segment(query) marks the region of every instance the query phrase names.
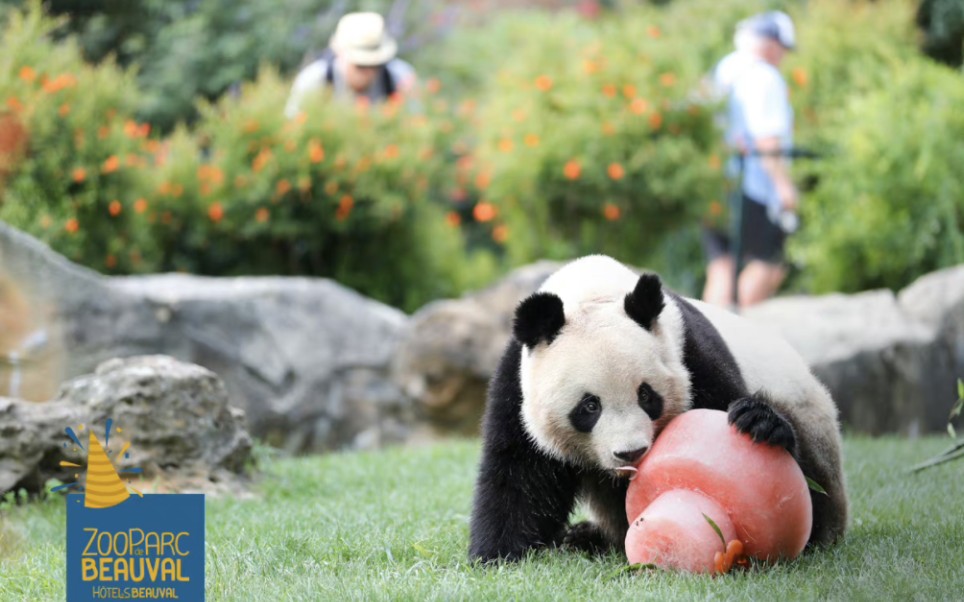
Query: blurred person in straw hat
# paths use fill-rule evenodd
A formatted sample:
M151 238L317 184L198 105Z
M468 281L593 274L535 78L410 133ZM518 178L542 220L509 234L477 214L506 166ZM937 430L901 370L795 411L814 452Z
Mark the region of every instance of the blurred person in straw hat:
M785 55L796 48L794 24L788 15L778 10L752 16L737 25L734 38L735 51L723 58L712 72L710 85L716 98L726 101L726 142L734 156L729 171L737 189L734 195L738 209L739 229L732 237L712 228L704 228L703 243L709 261L703 300L717 305L746 307L767 299L776 292L786 276L783 250L786 237L796 229L796 212L799 195L789 173L789 158L792 152L793 116L786 83L779 70ZM737 265L733 247L737 248L743 268L736 277Z
M396 58L397 44L387 30L382 16L371 11L345 14L339 21L330 42L328 55L308 65L296 77L284 114L290 118L295 117L314 93L329 87L337 98L364 99L374 104L407 93L414 87L416 76L414 68L403 60Z

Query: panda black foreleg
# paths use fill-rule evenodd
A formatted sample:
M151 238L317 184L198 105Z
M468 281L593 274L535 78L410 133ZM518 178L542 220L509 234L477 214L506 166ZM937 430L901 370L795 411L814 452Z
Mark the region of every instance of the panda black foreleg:
M747 434L757 443L764 443L785 448L796 457L797 445L797 438L794 427L781 413L776 410L764 393L758 392L752 395L739 399L730 404L728 411L728 422L736 427L739 432Z
M486 561L522 559L529 550L553 545L561 541L567 521L575 503L577 485L572 469L534 449L523 449L532 444L526 441L506 447L487 444L483 452L482 466L477 484L470 530L469 559Z

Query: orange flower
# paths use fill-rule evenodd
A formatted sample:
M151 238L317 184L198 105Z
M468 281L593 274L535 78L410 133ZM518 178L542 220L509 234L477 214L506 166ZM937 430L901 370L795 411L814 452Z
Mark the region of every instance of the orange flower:
M255 218L258 223L265 223L269 220L270 216L270 211L266 208L263 207L258 209L256 213Z
M602 91L603 95L610 98L615 97L617 91L615 85L609 84L603 85Z
M512 114L512 118L517 122L523 122L526 118L526 111L523 109L515 109Z
M70 113L71 109L70 105L66 103L64 103L59 107L58 111L58 115L62 117L66 116Z
M109 205L108 209L110 216L114 217L118 216L122 211L122 207L121 203L117 200L113 200Z
M535 85L537 89L543 92L548 92L553 86L553 82L552 78L546 75L541 75L535 79Z
M431 147L427 147L422 149L419 153L419 158L424 161L430 160L434 155L434 151Z
M654 130L658 130L662 126L663 120L662 116L659 112L655 112L649 116L649 123L650 127Z
M255 133L260 129L260 125L257 121L252 119L245 122L242 127L242 131L245 133Z
M6 103L7 107L16 112L21 112L24 108L22 104L16 96L12 96L7 99Z
M398 157L400 153L398 145L393 144L389 144L385 149L384 153L386 159L394 159Z
M309 159L311 163L316 164L324 160L325 154L323 147L319 141L314 139L309 142L308 149Z
M606 220L610 221L614 221L618 220L621 216L621 211L619 207L611 203L605 203L603 210L603 214Z
M72 171L72 178L75 183L81 183L85 181L87 176L86 168L78 167Z
M488 188L491 183L491 174L486 171L482 171L476 176L475 183L477 188L484 191Z
M494 228L492 233L492 237L494 241L500 244L504 244L508 238L508 229L506 225L500 224Z
M29 83L34 81L36 77L36 72L31 66L25 66L20 69L19 74L19 78L24 81Z
M98 130L97 135L100 140L106 139L108 136L110 131L107 126L101 126Z
M120 166L120 159L115 155L111 155L103 164L102 168L102 172L106 174L112 173L117 170Z
M495 206L488 202L484 201L481 201L476 204L473 210L473 216L476 221L482 223L488 222L495 218L497 213Z
M648 103L645 99L637 98L630 103L629 108L631 112L637 115L641 115L645 114L648 110Z
M67 220L65 224L65 229L68 233L72 234L76 233L79 229L79 224L77 219L72 218Z
M139 124L133 120L127 120L124 125L123 130L128 137L133 139L140 138L146 138L150 132L150 124L145 123L143 124Z
M50 94L52 94L64 89L72 87L78 83L75 76L68 74L64 74L56 77L54 79L45 81L42 86L44 91Z
M176 198L178 198L182 196L184 190L183 185L179 184L175 184L173 187L172 191L172 195Z
M539 145L540 139L538 135L530 133L524 137L524 142L527 146L531 147L535 147Z
M333 180L331 180L325 183L324 189L325 193L330 196L334 196L338 192L339 186L337 182Z
M612 123L607 121L602 124L602 130L603 134L607 136L613 136L616 132L615 128Z
M224 211L222 206L219 202L215 202L210 206L208 211L208 215L212 222L217 223L221 221L224 215Z
M348 195L344 195L339 202L339 206L336 212L336 219L339 221L345 221L350 214L354 204L354 200L352 196Z
M223 183L224 179L224 172L216 165L203 164L198 167L197 174L198 179L202 182L208 182L214 185L219 185Z
M801 67L797 67L792 70L791 75L792 79L795 83L795 84L801 88L807 87L809 81L809 77L807 71Z
M272 151L268 148L263 148L256 156L252 162L252 170L257 173L261 171L264 167L272 158Z
M723 212L723 207L721 203L717 200L712 200L709 206L709 212L711 216L715 217L720 216Z
M446 216L446 221L448 225L454 228L459 226L461 223L461 218L459 214L453 211L449 211Z
M117 263L117 258L112 254L108 254L105 259L105 266L110 269L116 268Z
M567 162L564 167L563 173L566 179L572 180L576 180L580 177L581 173L581 164L576 160L574 159Z
M513 149L513 141L508 138L504 138L499 141L498 147L501 152L506 153L510 153Z
M282 196L289 192L292 187L290 183L287 179L283 179L278 181L276 185L276 193L278 196Z
M635 86L631 84L627 84L623 86L623 94L627 99L631 99L635 98L637 94L637 90Z
M660 75L660 83L665 87L672 87L676 82L676 76L673 72L668 72Z
M650 25L647 29L647 34L650 38L655 39L659 39L662 34L661 30L655 25Z
M432 78L426 81L426 89L429 93L433 94L437 94L441 89L441 83L437 78Z
M137 214L142 214L146 211L148 207L148 203L146 199L142 198L138 198L134 203L134 209Z
M715 170L719 170L721 166L721 161L718 155L712 154L708 159L708 164L711 169Z
M600 68L598 63L592 60L588 59L584 59L583 64L583 68L585 73L589 75L594 74L598 72Z
M618 163L613 163L608 166L607 172L610 178L617 181L622 179L625 175L625 171L623 167Z

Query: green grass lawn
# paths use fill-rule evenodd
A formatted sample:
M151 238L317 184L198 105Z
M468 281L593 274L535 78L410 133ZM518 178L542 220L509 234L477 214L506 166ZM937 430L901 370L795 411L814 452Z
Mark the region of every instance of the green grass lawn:
M523 563L486 568L470 565L466 559L471 498L480 445L475 441L457 441L422 448L265 461L254 500L209 499L207 511L207 592L209 600L426 600L430 599L533 600L743 599L754 600L964 600L964 462L953 462L913 476L903 469L947 447L947 439L904 440L852 438L846 440L846 464L852 503L852 525L845 543L769 569L714 578L653 572L619 573L624 562L614 555L599 560L559 551L541 552ZM62 499L5 510L0 527L0 600L64 600L65 512Z

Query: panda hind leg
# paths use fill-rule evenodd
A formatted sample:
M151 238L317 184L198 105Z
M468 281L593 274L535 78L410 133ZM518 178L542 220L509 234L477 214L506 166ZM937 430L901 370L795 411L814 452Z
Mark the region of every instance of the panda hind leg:
M796 457L797 437L793 426L781 413L777 411L766 395L760 391L752 395L739 399L730 404L728 411L728 422L736 427L739 432L749 435L754 442L783 447Z

